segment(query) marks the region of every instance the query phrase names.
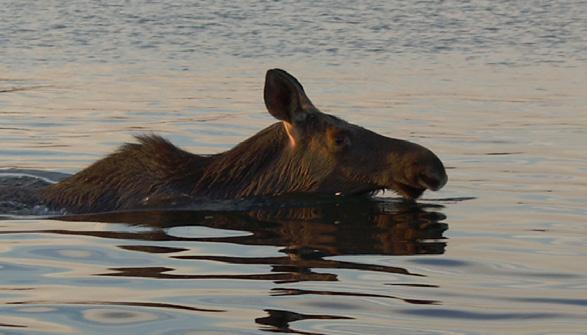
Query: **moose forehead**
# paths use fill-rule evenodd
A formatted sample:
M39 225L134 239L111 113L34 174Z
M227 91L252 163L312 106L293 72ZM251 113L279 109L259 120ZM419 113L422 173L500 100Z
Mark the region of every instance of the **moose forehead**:
M294 126L305 124L311 125L317 128L324 128L333 127L346 128L355 126L342 119L332 115L325 113L321 112L315 108L308 110L303 111L305 112L296 113L292 120L294 122Z
M290 144L293 148L302 142L308 142L311 138L320 137L326 135L334 136L343 134L348 136L350 130L359 127L337 117L329 114L323 113L314 108L293 114L296 115L290 119L291 123L287 121L283 121L284 128L289 139Z

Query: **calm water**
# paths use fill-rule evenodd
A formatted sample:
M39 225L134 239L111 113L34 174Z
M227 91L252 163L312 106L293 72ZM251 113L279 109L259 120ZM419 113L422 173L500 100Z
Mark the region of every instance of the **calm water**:
M256 334L266 332L320 334L587 334L587 262L587 1L450 1L338 2L106 1L1 1L0 16L0 166L72 173L95 161L138 133L158 132L191 152L210 153L224 151L274 121L265 111L261 93L266 68L283 67L299 78L317 107L388 136L411 140L433 149L448 166L449 184L439 193L426 193L418 206L408 206L385 193L373 202L308 202L295 208L256 209L244 212L196 211L129 213L47 219L35 217L5 217L0 223L0 334Z

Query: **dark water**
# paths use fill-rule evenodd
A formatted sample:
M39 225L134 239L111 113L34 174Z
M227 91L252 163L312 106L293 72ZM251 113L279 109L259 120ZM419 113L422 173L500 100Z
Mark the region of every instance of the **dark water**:
M0 213L0 334L254 334L270 332L314 334L587 334L587 220L587 1L438 1L340 2L248 1L244 2L134 1L3 1L0 14L0 168L44 170L47 180L78 171L140 133L158 132L192 153L213 153L225 150L275 121L265 111L261 95L265 70L272 67L284 67L301 81L313 102L321 109L388 136L406 139L428 146L445 161L450 183L438 193L426 193L418 205L407 204L385 193L371 201L331 199L303 199L272 206L247 205L227 212L215 207L48 218L41 208Z

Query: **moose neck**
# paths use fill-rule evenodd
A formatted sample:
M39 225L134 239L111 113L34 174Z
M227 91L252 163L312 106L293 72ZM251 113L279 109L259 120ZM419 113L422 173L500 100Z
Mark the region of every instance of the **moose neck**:
M300 160L295 157L295 152L290 145L290 140L283 125L280 121L264 129L255 135L239 144L231 150L211 156L201 177L192 190L192 195L223 199L239 197L270 195L300 191L306 191L311 189L313 183L309 174L304 171L303 164L299 164Z

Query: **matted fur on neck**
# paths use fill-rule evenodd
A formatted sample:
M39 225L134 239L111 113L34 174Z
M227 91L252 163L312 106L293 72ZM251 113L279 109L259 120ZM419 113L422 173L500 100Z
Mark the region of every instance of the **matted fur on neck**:
M290 145L288 136L281 122L268 127L228 151L212 156L206 167L202 176L192 190L192 195L197 196L201 195L219 199L266 195L312 191L317 187L316 174L312 175L308 162L302 161L303 153L293 149Z

